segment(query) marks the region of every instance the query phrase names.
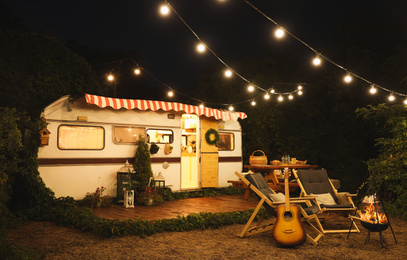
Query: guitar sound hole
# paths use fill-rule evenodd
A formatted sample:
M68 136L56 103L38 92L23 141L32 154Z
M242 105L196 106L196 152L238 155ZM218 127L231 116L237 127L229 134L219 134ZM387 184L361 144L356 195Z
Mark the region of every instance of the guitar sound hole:
M291 211L288 211L284 212L283 216L286 221L290 221L293 217L293 215Z

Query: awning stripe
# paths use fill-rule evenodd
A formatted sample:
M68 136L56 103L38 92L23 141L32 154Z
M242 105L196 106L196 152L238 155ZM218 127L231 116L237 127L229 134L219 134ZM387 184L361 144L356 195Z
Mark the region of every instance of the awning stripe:
M131 109L148 110L156 111L162 109L160 110L169 111L173 110L176 111L183 111L189 114L205 115L207 117L213 117L218 120L220 119L225 120L236 120L239 118L243 119L248 116L243 112L233 112L225 110L214 109L207 107L201 108L197 106L188 105L180 103L175 102L155 101L148 100L126 99L122 99L112 98L88 94L85 94L85 97L88 104L94 104L101 108L109 106L115 109L119 109L123 108L131 110Z

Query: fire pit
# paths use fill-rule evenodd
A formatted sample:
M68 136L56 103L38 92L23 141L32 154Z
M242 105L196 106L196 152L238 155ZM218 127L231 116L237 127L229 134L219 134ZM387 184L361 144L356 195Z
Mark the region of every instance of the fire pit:
M376 200L376 196L372 195L370 196L366 196L362 202L360 214L361 225L369 231L374 232L378 232L386 230L389 226L388 220L386 215L382 209L382 205L380 201Z
M377 198L376 195L365 196L362 202L361 206L361 210L357 211L360 216L361 217L351 216L353 222L356 219L361 221L362 226L369 231L368 232L365 243L370 240L370 232L380 232L380 239L382 247L385 242L381 232L384 231L390 226L394 238L396 243L397 243L395 236L382 204Z

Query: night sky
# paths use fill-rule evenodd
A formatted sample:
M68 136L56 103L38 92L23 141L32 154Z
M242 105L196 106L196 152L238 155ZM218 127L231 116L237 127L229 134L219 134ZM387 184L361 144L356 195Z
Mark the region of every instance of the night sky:
M140 64L156 77L162 81L181 88L193 84L197 77L207 66L220 63L211 53L199 54L195 51L197 39L175 14L163 18L159 13L159 7L164 1L149 0L123 1L57 1L1 0L13 9L29 29L43 32L47 31L51 32L63 41L73 40L90 48L137 51L141 56ZM265 44L277 46L285 43L275 39L272 34L276 26L242 0L169 0L169 2L205 43L222 59L232 67L242 56L261 57L258 49ZM290 32L317 50L329 50L337 47L328 40L335 29L344 19L348 15L361 12L376 13L397 18L407 27L407 21L404 17L407 4L394 4L401 1L317 1L300 0L292 1L250 0L252 4ZM303 49L304 55L309 55L311 51L289 36L283 41L290 41L290 47Z

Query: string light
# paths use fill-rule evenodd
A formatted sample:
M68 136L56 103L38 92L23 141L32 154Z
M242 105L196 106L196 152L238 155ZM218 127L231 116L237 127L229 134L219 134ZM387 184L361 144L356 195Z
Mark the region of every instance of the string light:
M389 97L388 98L389 101L393 102L395 99L395 97L393 93L390 93Z
M270 91L271 94L274 94L275 92L276 91L272 88Z
M197 51L201 53L203 53L205 50L206 49L204 44L201 43L197 45Z
M134 72L136 75L140 75L141 71L139 68L136 68L134 71Z
M404 104L407 105L407 97L404 101Z
M289 94L288 98L290 99L288 100L293 100L293 98L294 98L292 94Z
M275 36L278 38L282 38L285 34L284 30L280 27L281 28L277 28L275 32Z
M264 99L268 100L270 97L270 96L267 92L264 96Z
M300 95L304 94L303 93L303 91L302 90L298 90L297 94Z
M352 78L350 74L349 73L344 77L344 81L347 83L350 83L352 80Z
M313 60L313 65L316 66L320 66L321 64L321 60L319 54L317 54L317 55Z
M282 95L279 95L278 100L278 101L282 102L284 99Z
M231 104L228 109L230 110L228 111L234 111L234 108Z
M113 81L114 80L114 76L111 74L110 73L107 77L107 78L109 81Z
M167 92L169 93L167 93L169 97L173 97L174 96L174 92L171 90L169 91Z
M251 103L252 106L255 106L256 104L255 100L252 100Z
M378 91L377 90L372 83L370 90L368 91L372 94L374 94Z
M160 9L160 13L165 16L169 14L169 7L166 5L162 5Z
M249 85L248 87L248 91L251 92L255 91L254 90L254 86L253 85Z
M232 76L232 71L229 69L227 69L224 73L225 76L229 78Z
M200 109L203 109L204 108L204 104L202 102L199 106Z

